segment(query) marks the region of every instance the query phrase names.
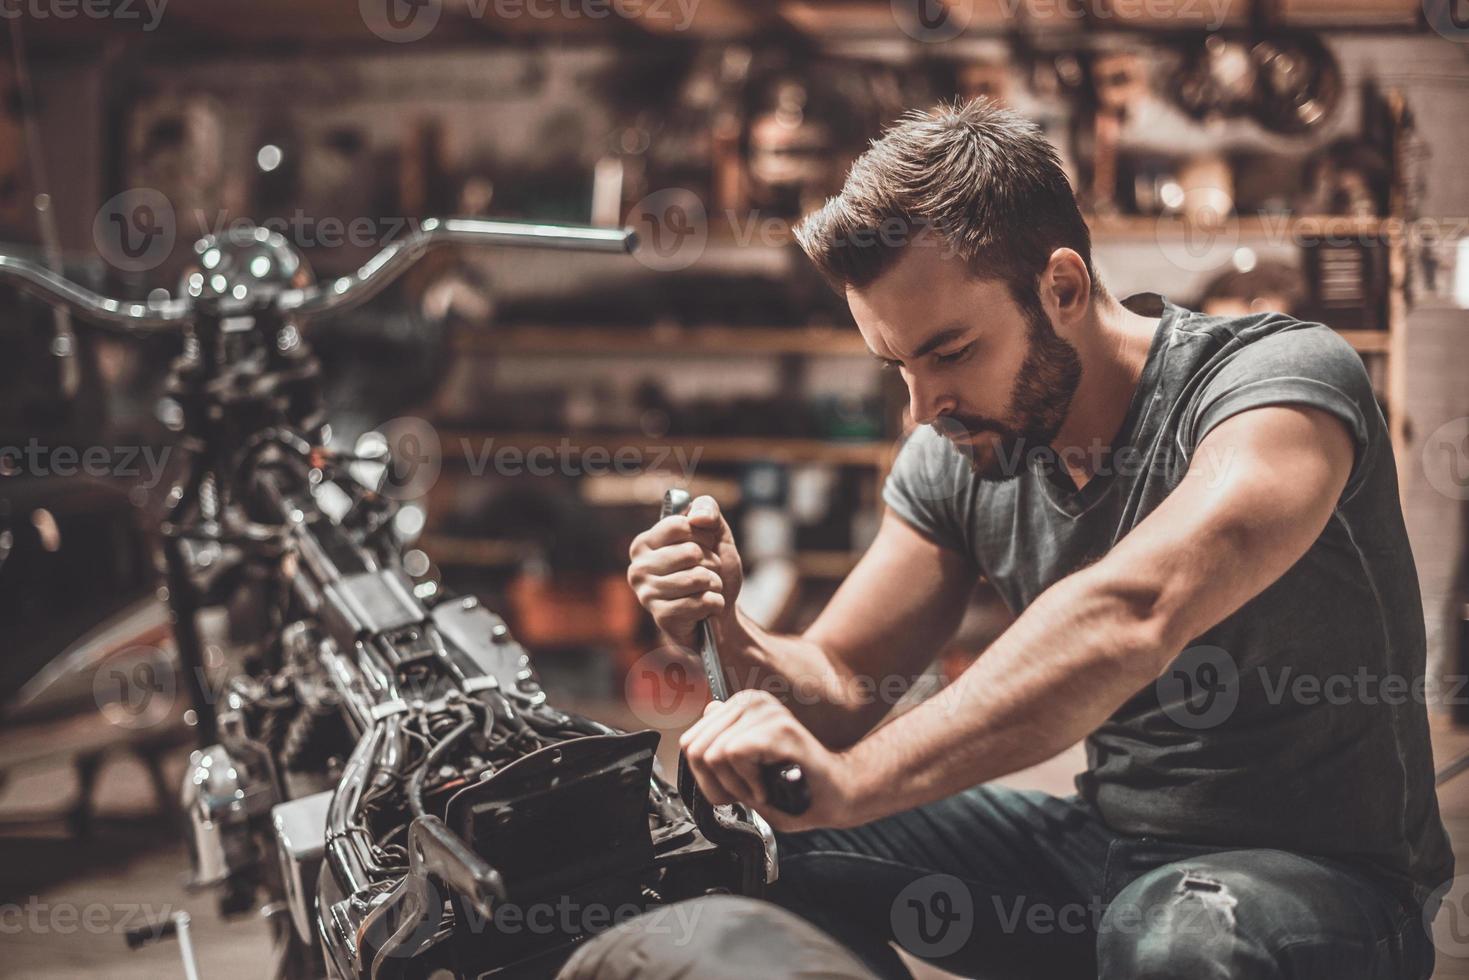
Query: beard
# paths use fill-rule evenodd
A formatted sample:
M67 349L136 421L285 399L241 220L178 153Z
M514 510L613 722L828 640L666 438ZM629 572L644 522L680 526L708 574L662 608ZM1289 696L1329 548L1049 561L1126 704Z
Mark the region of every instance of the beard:
M1036 449L1048 449L1064 421L1082 376L1082 366L1075 347L1056 334L1036 296L1015 296L1027 322L1028 350L1015 381L1006 420L959 414L941 416L932 425L967 453L972 472L983 481L997 482L1018 477L1026 454ZM993 438L980 438L988 432Z

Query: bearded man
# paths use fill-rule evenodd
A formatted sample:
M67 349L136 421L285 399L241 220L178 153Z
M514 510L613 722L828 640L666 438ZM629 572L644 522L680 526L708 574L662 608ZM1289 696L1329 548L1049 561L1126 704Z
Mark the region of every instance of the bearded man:
M1093 269L1089 231L1054 150L1035 127L1013 113L978 100L906 117L853 164L843 190L797 229L803 251L846 298L866 346L906 382L914 428L885 484L886 513L875 541L812 626L800 635L774 635L740 613L741 560L717 501L704 496L634 540L628 581L667 636L692 648L696 623L708 618L737 694L710 707L681 740L692 771L710 801L754 806L779 830L779 903L837 939L879 976L908 976L893 943L956 972L989 976L1144 978L1428 978L1434 957L1423 923L1454 866L1435 798L1426 710L1421 698L1388 696L1386 680L1423 680L1425 628L1387 428L1359 356L1330 327L1276 313L1206 317L1153 294L1114 299ZM1017 615L1012 625L942 693L891 719L884 679L917 677L951 636L981 576ZM1044 760L1084 738L1089 765L1068 797L998 788L990 781ZM795 818L766 805L761 766L798 762L811 788L811 809ZM1383 680L1382 692L1333 681L1363 676Z

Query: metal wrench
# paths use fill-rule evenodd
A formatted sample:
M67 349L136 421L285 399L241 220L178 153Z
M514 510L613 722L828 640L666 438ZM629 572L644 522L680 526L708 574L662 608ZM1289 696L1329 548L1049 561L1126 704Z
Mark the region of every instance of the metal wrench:
M810 789L799 763L784 762L763 764L761 768L761 781L770 804L779 810L791 815L800 815L810 808L811 800ZM712 627L707 619L699 621L697 628L700 656L712 699L720 701L728 700L728 690ZM688 491L672 487L664 494L660 520L674 514L686 514L692 499Z

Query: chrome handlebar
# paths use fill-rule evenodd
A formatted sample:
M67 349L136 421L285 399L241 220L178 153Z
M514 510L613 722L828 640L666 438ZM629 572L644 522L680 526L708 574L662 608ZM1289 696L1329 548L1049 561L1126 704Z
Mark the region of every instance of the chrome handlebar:
M351 275L341 277L329 283L283 293L277 306L284 312L307 318L350 309L373 297L419 260L428 249L445 245L508 246L630 254L637 244L636 234L629 230L525 223L480 219L427 219L416 232L401 241L390 244Z
M159 305L121 301L102 296L36 263L0 254L0 282L9 282L21 291L51 304L64 306L79 316L103 326L119 328L125 332L140 334L170 332L191 319L193 314L192 304L184 300L171 300Z
M354 273L304 288L283 290L272 298L271 306L278 312L303 320L347 311L371 299L421 259L430 249L450 245L502 246L626 254L637 248L637 236L632 230L466 218L426 219L415 233L387 246ZM0 254L0 281L53 305L61 305L93 323L131 334L169 333L194 320L197 303L181 298L155 303L116 300L94 292L35 263ZM226 296L219 300L220 315L229 315L235 302ZM251 304L241 302L239 312L246 312Z

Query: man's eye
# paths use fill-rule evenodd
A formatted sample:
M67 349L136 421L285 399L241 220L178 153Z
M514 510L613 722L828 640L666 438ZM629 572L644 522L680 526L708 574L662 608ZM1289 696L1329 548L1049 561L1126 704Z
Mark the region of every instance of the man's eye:
M975 344L971 343L949 354L940 354L936 355L937 362L943 364L949 364L956 363L962 360L970 353Z

